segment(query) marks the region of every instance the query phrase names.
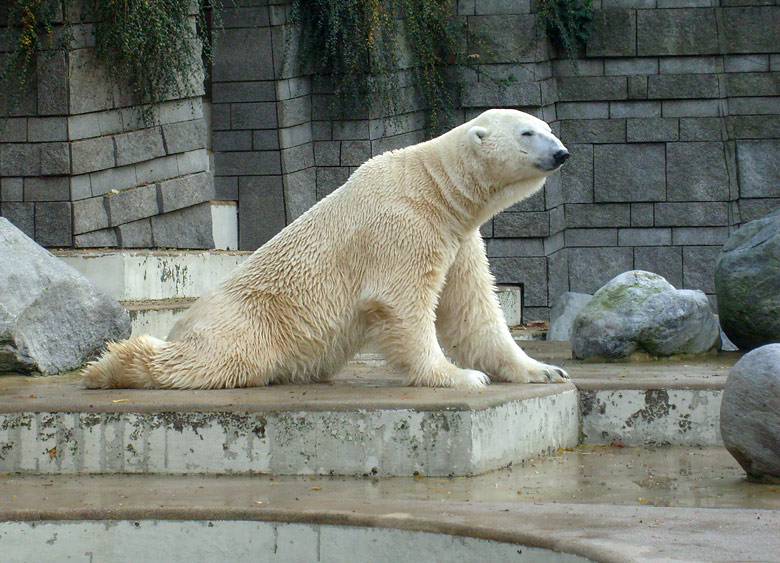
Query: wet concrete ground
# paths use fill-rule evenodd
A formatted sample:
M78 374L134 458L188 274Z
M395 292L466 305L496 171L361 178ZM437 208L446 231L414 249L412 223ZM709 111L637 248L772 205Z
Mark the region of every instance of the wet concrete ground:
M735 508L780 510L780 486L747 482L741 469L724 448L581 446L571 451L564 451L517 466L471 478L402 478L292 477L252 476L206 476L105 475L83 476L19 476L3 474L0 480L0 511L76 505L94 508L123 506L150 507L199 505L215 508L283 504L294 498L327 504L333 501L431 501L640 505L670 507Z

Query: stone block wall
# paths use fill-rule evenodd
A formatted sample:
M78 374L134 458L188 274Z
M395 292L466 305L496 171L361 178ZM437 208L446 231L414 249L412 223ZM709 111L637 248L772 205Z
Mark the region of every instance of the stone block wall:
M211 203L215 197L202 100L203 75L189 77L195 86L194 98L169 100L155 106L149 120L126 94L110 82L105 70L95 60L92 13L79 2L65 2L54 32L61 32L63 19L71 23L67 48L40 57L34 86L8 118L2 120L0 135L0 212L40 244L51 247L146 247L211 248L215 246Z
M580 59L564 60L547 42L530 1L458 0L457 13L474 31L465 47L476 65L466 72L456 122L466 121L488 107L516 107L548 121L573 154L541 193L504 211L481 229L498 283L523 285L525 320L546 319L553 300L565 290L591 293L616 274L635 267L658 272L678 287L699 288L712 295L712 264L723 242L737 226L780 207L780 5L762 0L594 0L593 35ZM370 156L424 140L425 115L407 70L400 71L401 103L392 115L376 107L339 116L334 107L332 85L296 64L299 32L289 21L290 0L240 0L228 5L205 98L161 103L155 124L147 127L94 67L88 70L92 55L89 22L81 23L72 49L42 66L36 87L0 132L0 212L49 246L215 246L209 211L212 200L238 203L239 248L252 251L341 184ZM209 166L209 148L213 148L214 167Z
M701 289L713 297L712 269L722 243L737 226L780 207L780 115L780 7L762 1L664 2L660 0L595 0L596 16L584 56L574 61L540 55L534 61L515 36L510 57L489 59L485 74L506 72L509 58L519 63L508 69L523 87L503 90L488 86L481 75L463 104L479 110L497 105L516 106L548 121L574 155L558 176L551 177L543 193L499 215L484 230L492 266L499 282L523 284L525 319L546 319L553 300L565 290L592 293L613 276L635 267L660 273L677 287ZM458 3L461 14L501 38L520 25L500 13L520 6L478 0Z

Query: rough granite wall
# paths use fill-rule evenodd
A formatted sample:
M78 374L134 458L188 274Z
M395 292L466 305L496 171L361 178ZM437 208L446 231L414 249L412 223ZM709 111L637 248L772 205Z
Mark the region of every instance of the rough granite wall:
M483 227L492 267L498 282L523 285L525 320L546 319L553 300L565 290L591 293L617 274L636 267L659 273L676 286L713 292L712 270L717 251L733 229L780 206L780 5L766 0L594 0L596 15L585 54L574 62L559 58L540 31L531 0L458 0L457 12L485 42L466 45L469 53L478 54L476 69L467 71L457 121L467 120L489 106L516 107L548 121L574 154L560 174L552 175L542 193L507 210ZM398 115L388 116L378 109L336 120L330 85L296 64L297 30L289 22L289 0L238 0L226 9L210 86L215 179L209 173L201 98L162 105L160 124L145 129L98 74L81 70L90 60L89 23L84 23L81 41L38 78L37 90L0 134L1 213L49 246L186 246L210 199L238 202L240 249L253 250L339 185L369 156L424 140L424 114L405 71L398 76L403 89ZM103 198L113 188L121 193Z
M207 145L207 129L202 106L203 75L192 76L196 97L166 101L155 106L153 123L145 122L133 101L110 83L105 70L95 63L93 27L94 18L84 1L60 2L55 33L61 33L63 19L72 23L66 49L54 52L50 57L38 56L38 71L32 87L9 117L0 121L0 213L45 247L141 247L214 248L211 201L214 197L214 187ZM8 103L0 94L0 103Z
M499 283L523 285L525 319L546 319L553 299L566 290L592 293L615 275L637 267L661 274L678 288L698 288L713 296L712 266L722 243L736 226L780 206L780 7L763 1L655 0L596 0L593 33L583 57L574 62L559 58L541 33L530 1L460 0L456 9L485 43L468 44L468 52L479 54L476 70L467 72L458 119L467 120L489 106L517 107L548 120L574 155L562 172L551 177L542 193L507 210L483 227L492 267ZM343 183L355 167L374 154L423 140L424 115L410 88L404 91L402 112L396 116L352 114L348 120L335 120L327 81L311 80L295 64L296 30L287 23L289 3L245 0L228 20L227 40L214 72L216 179L250 216L241 213L241 248L254 249L319 199ZM403 72L398 83L408 85L408 76Z

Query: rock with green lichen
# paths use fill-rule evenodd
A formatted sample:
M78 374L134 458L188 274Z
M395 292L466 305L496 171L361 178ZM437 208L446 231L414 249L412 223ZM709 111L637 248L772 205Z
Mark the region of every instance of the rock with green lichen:
M770 215L745 224L729 238L717 259L715 273L715 287L721 324L726 335L741 349L750 349L767 344L780 341L780 209Z
M638 270L623 273L609 282L599 290L575 318L571 338L573 354L577 358L622 359L638 352L658 356L701 354L717 348L720 340L719 324L712 313L707 296L697 290L677 290L662 277L653 273Z

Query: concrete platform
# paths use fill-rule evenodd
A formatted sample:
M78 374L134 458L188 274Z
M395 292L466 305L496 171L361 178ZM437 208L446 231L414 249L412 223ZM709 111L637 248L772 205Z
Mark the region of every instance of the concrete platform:
M290 385L231 390L199 391L84 390L75 375L44 378L0 377L0 471L19 473L238 473L370 475L474 475L578 443L578 396L573 385L496 385L470 392L447 389L408 388L401 385L401 376L376 363L354 362L330 384Z
M165 561L265 560L294 561L486 560L491 561L776 561L780 548L780 487L745 482L724 448L649 448L582 447L476 478L337 478L233 476L0 476L0 540L6 561L60 561L68 556L99 561L161 560Z
M493 384L486 389L471 391L403 387L401 376L370 357L350 364L332 383L211 391L84 390L75 375L43 378L3 376L0 380L0 471L15 473L199 473L222 474L265 473L284 475L477 475L578 443L696 445L719 444L719 405L726 374L738 355L721 355L693 361L602 364L570 361L565 343L525 342L524 347L532 356L565 366L575 385L527 385Z

